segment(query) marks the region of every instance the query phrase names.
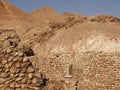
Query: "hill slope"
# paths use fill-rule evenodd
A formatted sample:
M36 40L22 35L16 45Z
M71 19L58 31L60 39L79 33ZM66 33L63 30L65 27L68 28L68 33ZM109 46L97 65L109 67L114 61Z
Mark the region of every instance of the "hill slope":
M43 50L45 52L49 52L66 53L84 52L89 51L108 51L106 52L113 51L120 51L120 35L119 37L120 29L120 25L119 21L120 19L115 17L104 15L98 15L100 16L87 17L83 19L81 18L73 18L73 16L72 15L72 19L69 17L70 20L67 20L66 23L62 23L63 27L59 28L54 28L57 27L62 24L60 23L54 24L52 28L51 25L47 31L47 29L42 31L39 27L36 34L36 32L33 31L37 30L34 28L31 29L29 33L30 34L26 33L26 36L31 37L33 38L30 40L34 42L37 41L35 45L34 50L37 52L35 53L42 52L43 54ZM35 36L31 36L34 34L35 34ZM30 33L30 32L34 32L31 34ZM43 42L41 41L44 40L46 40ZM40 39L38 38L42 38L42 39L43 40ZM95 20L92 20L93 19ZM41 36L42 34L42 37ZM42 46L41 44L42 43Z
M15 29L19 35L23 35L22 34L26 29L34 26L38 24L38 22L36 18L23 11L19 9L15 6L10 3L6 0L0 0L0 28L6 28Z
M34 10L29 14L32 15L38 18L42 21L45 23L43 24L48 24L49 22L56 21L62 21L63 19L63 17L55 11L48 6L46 6L39 9L35 10Z

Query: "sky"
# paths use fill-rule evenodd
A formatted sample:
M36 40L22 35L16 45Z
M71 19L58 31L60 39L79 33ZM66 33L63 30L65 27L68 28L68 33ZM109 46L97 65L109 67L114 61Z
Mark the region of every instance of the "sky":
M83 14L87 16L90 16L98 14L109 14L115 16L120 17L120 0L7 0L19 8L27 12L29 12L35 9L36 9L40 8L44 6L49 6L55 10L60 13L67 12L65 11L70 12L71 12Z

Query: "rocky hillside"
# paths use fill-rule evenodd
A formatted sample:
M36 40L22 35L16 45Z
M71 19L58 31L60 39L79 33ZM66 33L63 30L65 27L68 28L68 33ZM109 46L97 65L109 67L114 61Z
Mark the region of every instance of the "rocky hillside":
M54 52L64 53L77 52L94 51L104 51L108 52L111 51L120 51L120 38L119 40L120 27L118 22L108 22L110 21L104 22L92 22L89 18L85 18L79 19L75 17L76 18L69 18L65 23L57 22L53 22L48 25L48 28L45 29L37 28L37 32L36 33L36 28L32 28L29 32L26 32L25 36L29 37L30 34L30 38L32 36L34 37L32 39L28 38L26 41L37 41L34 47L34 50L39 52L40 53L39 51ZM43 36L42 41L40 38L41 35L38 33L43 33L44 37ZM43 40L43 45L40 44L41 40L42 42ZM41 47L43 48L38 48ZM36 36L33 36L34 35Z
M64 19L61 23L61 21L54 21L54 20L46 19L51 21L46 25L48 26L44 28L42 27L33 28L29 29L29 31L25 33L25 37L24 40L31 43L34 43L34 47L33 48L36 53L50 52L69 53L76 52L95 51L103 51L107 52L111 51L120 51L119 46L120 48L120 42L119 37L120 29L119 24L120 26L120 20L119 18L108 15L100 15L90 16L86 16L79 14L77 14L66 12L62 15ZM36 11L37 14L37 11L42 13L39 14L43 15L43 11L48 10L50 11L50 8L46 7L39 10ZM53 14L52 12L51 16L48 16L48 18L51 17L51 19L52 19ZM55 15L54 18L57 16L61 16L57 14L54 14ZM42 17L39 15L34 13L36 15ZM48 15L49 14L44 14L43 16L46 15ZM42 40L41 38L42 35ZM38 47L43 47L41 48ZM49 13L48 11L47 13Z

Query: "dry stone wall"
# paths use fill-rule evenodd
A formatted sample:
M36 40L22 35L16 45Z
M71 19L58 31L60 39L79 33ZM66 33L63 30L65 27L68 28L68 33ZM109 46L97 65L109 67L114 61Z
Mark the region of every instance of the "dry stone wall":
M90 63L89 63L85 66L84 79L84 84L86 89L91 90L119 90L120 88L120 67L119 69L120 63L120 53L113 53L109 54L103 53L105 54L99 53L101 54L96 55L96 58L92 58Z
M40 80L39 77L35 76L35 69L30 61L27 57L23 57L23 53L19 52L21 53L17 52L13 52L15 53L5 54L7 55L1 54L0 55L1 59L0 57L0 90L8 90L6 89L13 90L39 90L40 83L38 81Z
M77 88L77 90L118 90L120 89L120 53L118 52L111 53L101 52L84 52L86 53L68 54L48 54L40 55L38 60L40 60L36 62L39 62L39 68L41 68L41 72L44 72L49 79L51 80L55 80L58 82L64 81L62 82L63 86L65 86L63 90L76 90L75 88ZM72 64L72 69L71 67ZM76 84L77 82L77 86ZM72 70L69 70L70 69ZM65 89L66 88L68 89Z
M27 50L23 50L27 48L25 45L23 49L23 45L20 45L20 40L18 36L16 34L14 30L0 30L0 90L41 90L41 84L43 84L39 81L44 79L41 78L39 74L40 74L35 66L36 65L33 65L30 59L28 54L26 54L27 52L29 53L32 51L28 49Z

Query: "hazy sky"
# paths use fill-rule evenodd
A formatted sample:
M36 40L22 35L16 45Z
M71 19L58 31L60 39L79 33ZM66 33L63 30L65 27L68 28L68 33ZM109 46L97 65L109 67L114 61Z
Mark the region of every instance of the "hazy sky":
M113 15L119 17L120 17L120 0L7 0L9 1L15 5L19 8L25 11L30 12L30 11L44 6L48 6L52 7L52 8L60 13L62 13L66 11L77 13L80 13L86 15L102 14L108 14Z

